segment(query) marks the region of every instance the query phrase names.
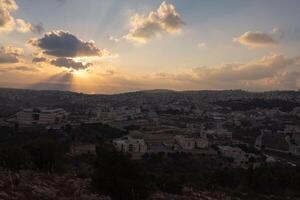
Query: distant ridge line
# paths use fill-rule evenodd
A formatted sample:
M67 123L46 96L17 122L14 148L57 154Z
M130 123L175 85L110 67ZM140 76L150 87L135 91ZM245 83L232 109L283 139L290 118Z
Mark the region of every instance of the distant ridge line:
M32 89L16 88L4 87L0 87L0 90L11 90L22 91L43 92L48 92L69 93L79 94L90 95L96 95L94 96L100 95L107 96L132 94L137 93L151 94L168 93L218 93L218 92L222 93L229 92L237 92L254 94L271 93L279 93L294 92L298 93L300 90L279 90L259 91L250 91L239 89L218 90L179 90L163 89L159 89L141 90L124 92L112 93L92 93L94 94L88 93L80 92L64 90L44 90Z

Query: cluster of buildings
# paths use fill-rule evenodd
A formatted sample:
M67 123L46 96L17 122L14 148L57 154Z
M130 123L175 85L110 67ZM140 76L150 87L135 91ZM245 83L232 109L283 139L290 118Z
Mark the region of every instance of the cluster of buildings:
M89 124L101 123L120 130L126 131L130 134L119 138L115 138L112 143L116 150L122 152L131 154L134 158L139 158L146 153L158 153L162 152L166 153L183 152L194 154L206 154L213 155L218 154L225 158L233 158L232 165L236 167L240 166L245 168L251 162L259 160L256 155L248 153L234 145L239 144L246 144L259 150L267 150L300 156L300 124L298 120L300 116L300 108L296 107L289 111L285 112L277 108L266 109L257 108L245 110L233 110L229 107L195 101L192 99L166 102L154 102L138 101L134 104L130 104L122 102L111 104L112 103L95 104L95 108L81 112L67 113L64 109L58 108L54 109L40 108L25 109L16 113L14 121L19 128L36 127L44 127L48 129L59 129L67 124L78 125L82 123ZM84 145L74 146L72 153L76 155L86 151L95 152L95 144L82 144ZM213 97L209 100L214 102Z
M192 154L207 154L212 155L218 153L211 147L216 144L217 139L222 140L223 134L218 134L216 130L214 137L212 137L205 132L205 131L197 133L188 134L188 133L183 134L161 133L155 133L157 134L149 133L145 133L138 131L131 131L129 134L123 137L114 139L113 144L117 151L125 153L130 154L135 158L139 158L146 153L150 154L163 153L167 154L170 153L182 152ZM219 136L220 135L220 138L216 138ZM223 144L223 142L219 144Z
M286 125L284 129L282 130L275 130L265 129L261 130L261 134L257 137L255 143L255 147L258 149L264 149L271 150L279 152L282 152L298 156L300 156L300 128L299 126L291 125Z

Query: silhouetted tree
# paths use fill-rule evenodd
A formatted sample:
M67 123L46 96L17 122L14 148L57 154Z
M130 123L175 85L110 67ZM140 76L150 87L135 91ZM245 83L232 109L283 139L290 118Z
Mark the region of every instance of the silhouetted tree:
M52 171L56 169L59 169L62 165L62 159L63 153L60 146L55 140L48 138L38 138L31 142L28 148L29 153L30 153L33 164L40 170L45 171Z
M2 148L0 150L0 165L7 169L14 170L18 170L23 168L27 168L30 164L30 157L28 153L28 152L21 148L16 146L2 146Z
M147 177L142 167L137 163L131 160L126 156L116 152L110 150L106 150L102 147L100 151L98 148L97 153L96 170L93 179L93 184L97 191L102 193L109 194L113 199L122 200L135 200L144 199L148 196L147 183Z

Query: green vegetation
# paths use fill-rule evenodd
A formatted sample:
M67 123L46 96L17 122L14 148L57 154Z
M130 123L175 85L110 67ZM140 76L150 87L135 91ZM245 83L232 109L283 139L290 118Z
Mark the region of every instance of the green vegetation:
M17 146L12 146L3 145L0 149L0 166L2 166L6 169L17 170L25 168L28 168L30 164L30 154L23 149Z
M229 107L234 111L245 111L257 108L266 109L270 109L278 107L281 111L288 112L292 111L294 109L292 108L299 107L300 105L300 103L292 101L289 101L277 99L272 100L270 99L266 100L262 99L254 99L246 100L242 99L244 100L233 100L223 101L219 101L214 104L216 104L223 107Z
M111 151L107 151L102 149L102 151L98 150L98 154L96 164L96 169L95 173L93 177L93 184L96 189L101 193L110 195L113 199L124 200L129 200L134 199L138 200L140 199L144 199L148 196L149 192L147 175L142 167L143 166L136 162L133 162L127 157L121 154Z
M29 131L25 133L17 133L7 128L2 130L0 141L0 166L6 169L14 170L29 169L47 172L64 172L64 170L70 171L75 168L79 174L87 178L92 178L92 185L95 190L102 194L107 194L116 200L138 200L147 199L153 192L158 191L180 194L184 187L191 187L195 189L214 191L221 191L236 195L245 194L259 195L260 194L280 196L283 200L288 195L299 195L300 187L300 168L296 167L277 165L267 165L254 169L235 169L223 167L220 158L202 155L195 156L190 154L178 153L168 154L164 153L152 154L145 154L141 160L131 160L129 156L115 152L111 144L111 138L122 136L126 132L115 129L105 125L100 124L93 126L82 126L78 131L78 137L85 139L84 132L90 140L93 138L99 143L96 157L79 156L70 161L65 158L69 143L69 138L62 135L58 136L40 132ZM251 153L257 153L255 149L247 146L239 146L244 150ZM69 165L68 169L65 164Z
M74 137L78 140L85 142L95 142L95 139L101 138L107 140L120 137L124 135L129 134L125 131L124 131L117 129L105 124L97 123L99 124L83 124L82 126L72 132L74 132Z
M64 156L68 149L69 144L68 140L60 137L35 130L23 132L14 132L13 130L6 128L1 128L2 134L3 132L0 142L0 165L6 169L14 170L25 169L36 169L42 171L60 171L65 163Z
M62 161L64 153L62 149L58 143L54 140L49 138L38 138L33 140L26 148L29 153L31 157L31 161L37 169L41 170L42 171L52 171L61 169L63 163Z
M94 186L97 191L111 195L113 199L120 200L145 199L148 192L161 191L171 193L181 193L184 186L192 187L195 189L215 191L222 191L237 195L244 193L256 195L262 194L267 195L276 195L284 197L287 194L299 194L300 188L300 168L276 165L270 166L265 166L255 169L234 169L221 167L219 163L209 158L192 156L187 154L181 154L179 153L166 155L162 153L154 155L145 155L143 159L138 161L130 160L126 155L122 155L116 152L100 150L97 156L96 171L93 177L93 182Z

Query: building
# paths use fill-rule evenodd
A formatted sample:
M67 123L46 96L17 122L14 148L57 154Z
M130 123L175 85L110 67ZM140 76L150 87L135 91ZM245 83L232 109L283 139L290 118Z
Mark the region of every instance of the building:
M135 119L138 119L141 115L141 109L138 107L127 107L125 106L123 107L112 109L107 108L99 110L96 113L98 119L102 121L109 122L118 122L127 121Z
M176 135L174 138L176 142L181 148L185 150L202 149L207 148L209 144L207 139L206 138L196 137L184 135Z
M226 158L231 158L232 160L232 166L235 167L241 167L246 169L250 167L250 166L255 167L259 166L260 163L256 160L259 160L259 156L256 155L252 153L248 153L244 152L241 148L228 146L218 146L218 149L221 155Z
M25 109L21 111L16 114L16 121L20 128L21 127L44 126L54 125L58 125L63 123L66 122L68 114L65 110L59 108L57 109L45 109L35 108L33 109Z
M221 128L217 128L217 129L206 130L202 131L202 134L209 136L207 137L212 137L216 139L221 139L223 140L228 139L232 139L232 132L229 131L225 129Z
M147 146L144 140L144 139L139 138L131 136L127 136L113 140L113 144L117 151L121 152L132 153L146 153L147 151Z

